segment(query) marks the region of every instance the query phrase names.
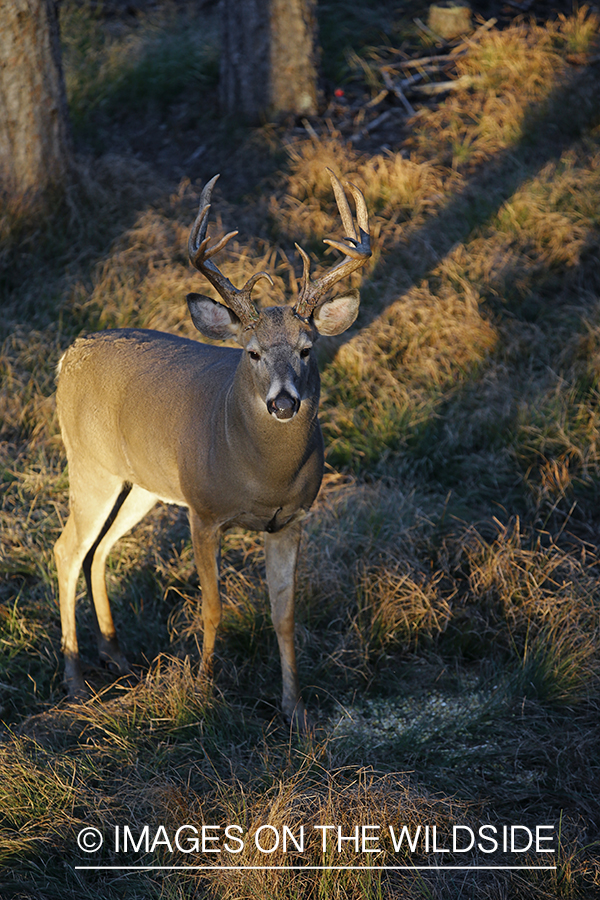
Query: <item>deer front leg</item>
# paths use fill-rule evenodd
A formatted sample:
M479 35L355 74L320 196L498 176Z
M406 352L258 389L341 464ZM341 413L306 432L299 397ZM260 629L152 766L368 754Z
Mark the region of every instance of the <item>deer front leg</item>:
M301 732L306 731L308 727L307 715L300 693L297 671L294 638L295 621L294 610L296 570L301 530L300 522L294 522L275 534L266 534L265 542L266 570L273 624L276 632L280 652L283 686L282 709L286 720L290 722Z
M203 675L208 679L212 679L213 669L213 656L217 632L221 619L222 607L219 589L219 565L220 533L213 528L206 528L197 514L190 510L190 519L192 539L195 560L200 582L202 597L202 613L204 634L201 670Z

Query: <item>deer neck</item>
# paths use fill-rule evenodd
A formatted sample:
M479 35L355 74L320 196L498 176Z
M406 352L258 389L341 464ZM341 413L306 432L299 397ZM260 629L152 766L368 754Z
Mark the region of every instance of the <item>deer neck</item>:
M228 447L235 445L243 468L253 470L257 474L267 472L282 483L293 480L316 448L322 444L318 419L319 387L318 371L312 384L309 395L303 399L299 412L291 421L280 421L268 412L265 401L255 393L249 392L247 386L248 380L239 366L226 399L224 423Z

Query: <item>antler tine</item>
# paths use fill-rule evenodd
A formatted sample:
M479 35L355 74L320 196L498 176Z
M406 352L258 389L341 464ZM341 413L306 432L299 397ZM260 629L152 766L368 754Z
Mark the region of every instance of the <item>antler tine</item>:
M231 309L238 317L246 329L255 327L259 319L259 314L251 299L252 288L260 278L266 278L273 284L271 277L267 272L259 272L252 276L241 289L237 289L220 271L212 261L212 257L225 247L229 240L239 233L235 230L222 237L214 246L209 247L209 238L206 236L212 191L219 176L217 173L205 186L200 197L199 212L190 233L188 244L190 261L210 282L218 292L227 307Z
M298 302L294 308L297 315L300 315L297 308L301 298L308 294L310 283L310 260L306 252L296 243L294 245L300 254L303 262L303 274L301 288L300 287Z
M211 206L211 202L212 191L216 182L220 176L217 173L205 186L201 195L198 214L191 230L188 242L188 250L192 263L202 250L202 243L206 244L206 236L208 221L208 217ZM233 232L228 235L228 239L237 233Z
M357 237L354 225L352 214L345 194L342 186L339 180L335 174L331 169L327 168L330 178L341 219L348 238L356 241Z
M356 207L357 231L345 192L338 178L331 170L327 169L329 173L338 208L345 232L344 242L325 239L324 243L342 252L345 257L316 282L310 282L310 261L307 254L296 244L303 261L303 277L298 299L294 308L295 314L305 320L310 318L323 295L336 283L364 265L371 255L368 215L365 198L359 188L348 182L344 183L352 192Z

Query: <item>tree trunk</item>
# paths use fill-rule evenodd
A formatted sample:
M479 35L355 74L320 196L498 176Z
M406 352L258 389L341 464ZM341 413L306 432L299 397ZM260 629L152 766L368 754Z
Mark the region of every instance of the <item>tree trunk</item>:
M220 90L222 110L228 114L241 114L251 122L284 113L300 115L315 114L317 106L315 34L315 0L220 0L220 12L222 41Z
M314 0L271 0L271 37L270 108L272 113L289 112L306 115L317 113L315 42L316 21Z
M71 161L71 152L66 97L61 65L58 23L54 0L0 0L0 178L0 191L11 204L42 197L51 189L65 186Z

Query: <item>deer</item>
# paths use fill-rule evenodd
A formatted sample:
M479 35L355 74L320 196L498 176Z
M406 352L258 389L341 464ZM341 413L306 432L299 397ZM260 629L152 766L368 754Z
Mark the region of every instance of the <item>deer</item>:
M76 339L59 360L56 406L69 469L69 516L54 549L58 580L65 684L71 699L89 695L79 660L75 611L78 578L82 567L95 621L100 662L118 677L132 672L117 639L105 582L105 566L110 549L160 501L188 508L194 557L200 584L203 637L200 673L211 683L216 638L222 612L219 584L220 543L223 532L237 525L264 534L266 576L272 620L277 639L282 673L282 710L285 720L301 732L309 726L300 690L294 643L296 573L302 522L320 489L324 466L324 444L318 417L320 377L313 347L320 335L340 335L355 322L359 309L359 291L353 288L329 298L329 289L364 265L371 255L368 216L364 195L355 185L345 182L355 201L356 225L342 183L328 170L346 237L324 242L344 256L317 280L311 280L309 255L296 243L304 267L294 305L256 307L250 295L259 278L273 282L268 272L257 272L238 290L212 260L238 232L229 232L211 246L207 228L216 175L205 185L188 243L190 262L217 291L220 301L191 292L186 299L193 324L203 337L216 341L232 340L238 347L221 346L147 329L123 328L92 333Z

